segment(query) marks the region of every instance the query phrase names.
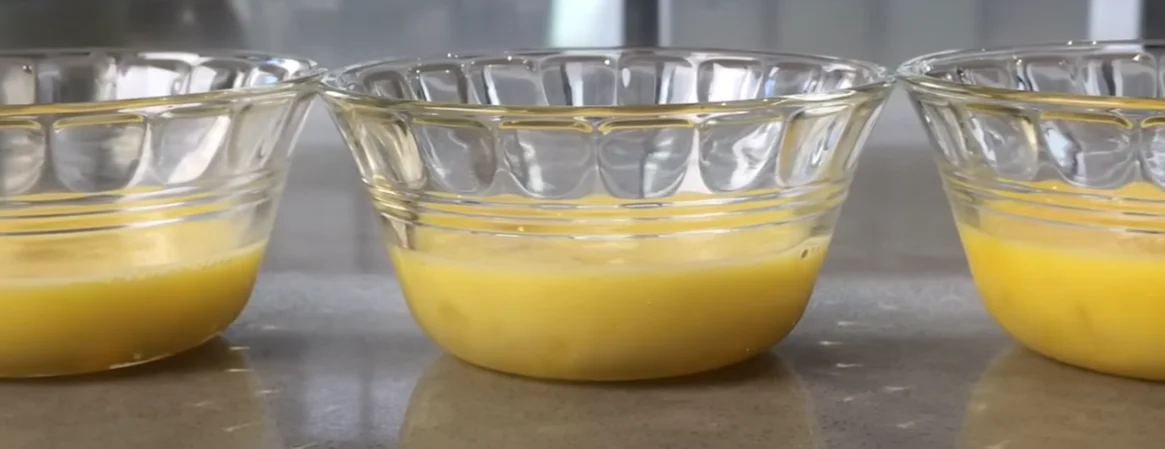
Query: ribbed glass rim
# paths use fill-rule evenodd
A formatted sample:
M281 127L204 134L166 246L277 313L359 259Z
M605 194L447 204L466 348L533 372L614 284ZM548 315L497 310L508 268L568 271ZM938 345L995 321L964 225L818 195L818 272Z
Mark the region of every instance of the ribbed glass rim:
M696 47L664 47L609 46L605 47L573 47L523 48L490 52L448 53L438 56L406 58L387 58L362 62L331 70L319 80L321 94L338 100L375 108L423 109L428 111L496 115L653 115L668 113L690 113L740 111L768 107L788 102L825 103L844 101L851 97L877 91L893 85L893 74L889 69L880 65L862 60L807 53L782 52ZM705 53L727 56L777 58L784 57L847 65L868 72L873 80L843 89L833 89L820 92L774 96L758 99L738 100L719 102L700 102L623 106L548 106L538 105L504 106L387 98L351 90L340 82L340 78L351 73L379 66L446 61L451 59L498 58L532 55L562 54L588 52L662 52Z
M1006 102L1066 108L1144 110L1165 110L1165 98L1126 97L1048 92L1036 92L996 87L974 85L951 81L927 74L937 63L957 63L961 61L972 61L986 57L1012 56L1013 60L1021 61L1021 52L1033 57L1041 51L1076 52L1085 55L1096 51L1119 49L1123 46L1130 50L1142 50L1146 47L1159 47L1165 51L1165 39L1144 40L1072 41L1029 45L946 50L917 56L901 64L896 71L897 78L913 87L955 96Z
M0 58L31 58L79 56L106 53L114 55L141 54L176 54L200 57L238 57L292 60L304 64L307 70L301 75L285 79L268 85L214 90L205 92L100 101L11 105L0 105L0 117L76 113L93 113L191 103L231 101L268 94L293 90L312 83L327 71L314 60L294 55L251 50L150 47L61 47L0 50Z

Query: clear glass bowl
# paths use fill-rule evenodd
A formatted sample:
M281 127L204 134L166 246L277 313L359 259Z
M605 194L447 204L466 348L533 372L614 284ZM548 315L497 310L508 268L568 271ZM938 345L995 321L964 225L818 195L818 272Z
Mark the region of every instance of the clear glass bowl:
M312 61L256 53L224 52L196 53L110 49L0 52L0 377L35 377L99 371L151 361L191 348L218 334L237 317L250 295L287 170L290 153L312 98L319 71Z
M857 160L858 151L889 87L887 71L868 63L805 55L676 49L573 49L366 63L326 75L322 90L382 218L390 254L412 313L424 330L451 354L483 367L534 377L582 380L621 380L675 376L718 368L766 351L792 329L804 311Z
M1165 55L1165 42L1082 43L939 53L908 61L899 71L939 151L937 159L976 285L989 312L1015 338L1033 350L1063 362L1103 372L1165 381L1165 283L1165 163L1165 88L1159 62Z

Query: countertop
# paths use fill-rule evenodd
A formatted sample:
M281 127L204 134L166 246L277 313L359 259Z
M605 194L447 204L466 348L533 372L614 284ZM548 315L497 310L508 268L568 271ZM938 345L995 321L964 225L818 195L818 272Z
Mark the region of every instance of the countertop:
M352 162L321 107L317 106L301 141L264 269L249 309L221 340L171 360L99 376L0 384L0 447L7 449L329 449L583 448L994 449L1159 448L1165 437L1165 386L1097 375L1056 364L1015 347L985 314L971 283L921 126L899 97L892 102L867 148L808 314L793 334L770 354L722 372L687 379L635 384L589 385L535 382L474 369L445 356L417 329L409 317ZM142 2L101 0L122 12L109 14L114 33L93 25L62 33L45 45L169 44L201 46L226 44L301 53L335 66L367 58L430 54L447 50L569 44L614 44L608 30L548 21L553 5L540 1L389 1L367 0L207 1L200 11L186 2L169 2L173 25L143 10ZM669 43L825 52L894 64L916 53L949 47L1070 39L1125 32L1121 25L1095 25L1086 1L1024 0L844 0L732 1L674 0L667 11ZM0 18L34 29L36 20L85 23L84 12L61 13L52 3L0 2ZM47 37L10 31L7 46L40 46ZM847 20L822 8L841 8L855 14Z

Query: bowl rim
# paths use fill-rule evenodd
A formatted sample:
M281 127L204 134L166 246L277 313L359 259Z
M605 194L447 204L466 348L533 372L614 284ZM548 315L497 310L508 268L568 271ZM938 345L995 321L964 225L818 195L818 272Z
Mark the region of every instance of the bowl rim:
M671 113L696 113L740 111L768 107L789 102L814 103L827 103L844 102L854 96L887 91L893 85L894 75L887 67L865 60L809 53L689 46L583 46L579 47L527 47L490 51L451 52L440 55L417 57L384 58L364 61L330 70L318 81L321 97L327 100L344 102L376 108L419 109L434 112L445 112L490 115L573 115L577 116L630 115L650 116ZM821 92L780 95L756 99L736 100L716 102L693 102L641 105L574 106L528 105L490 105L389 98L350 90L339 83L340 77L357 71L379 66L457 59L465 60L488 57L507 57L548 53L567 54L574 52L631 52L635 51L650 52L668 51L690 53L716 53L728 56L781 57L803 58L824 63L840 63L865 70L873 77L870 81L842 89L832 89Z
M107 54L116 55L158 53L183 54L198 57L256 57L294 60L305 65L307 69L299 75L266 85L215 90L183 94L97 101L0 105L0 117L23 116L37 116L59 114L89 114L123 110L208 102L235 101L272 93L290 91L310 85L327 71L315 60L293 54L228 48L188 48L143 46L139 47L74 47L10 49L0 50L0 58L60 56Z
M1165 98L1130 97L1050 92L1037 92L1006 88L976 85L945 80L927 73L932 64L942 61L974 60L975 56L1012 54L1012 61L1021 59L1015 53L1025 51L1077 50L1081 51L1106 49L1124 46L1136 47L1159 46L1165 49L1165 39L1133 39L1129 40L1072 40L1037 44L951 49L929 53L914 57L902 63L895 71L896 77L913 89L918 89L952 96L1018 104L1059 108L1088 109L1165 110Z

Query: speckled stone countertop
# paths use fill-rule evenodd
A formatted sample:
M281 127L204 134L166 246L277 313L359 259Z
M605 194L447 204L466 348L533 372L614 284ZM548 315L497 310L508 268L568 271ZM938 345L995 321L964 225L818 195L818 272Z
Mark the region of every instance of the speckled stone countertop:
M304 134L257 291L246 313L222 339L179 358L99 376L43 381L0 382L0 449L649 449L653 448L912 449L1161 449L1165 441L1165 386L1097 375L1062 366L1014 347L982 310L970 280L923 133L903 100L892 100L865 153L810 310L797 330L769 355L716 374L663 382L613 385L577 385L528 381L471 368L442 355L410 320L354 168L328 119L317 106ZM53 28L52 45L150 44L248 47L303 53L333 65L367 58L477 48L579 43L586 31L546 21L549 1L511 0L310 0L174 0L171 26L133 0L90 0L111 7L100 17L87 9L61 9L62 0L0 3L8 46L42 46L47 36L33 31ZM675 44L823 52L893 64L916 53L950 47L1081 38L1088 26L1088 2L1059 0L736 0L732 1L674 0L671 32Z

